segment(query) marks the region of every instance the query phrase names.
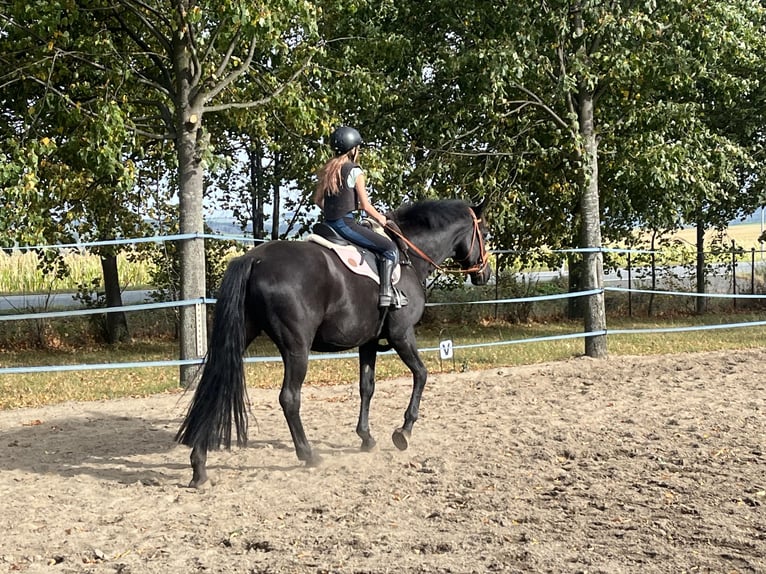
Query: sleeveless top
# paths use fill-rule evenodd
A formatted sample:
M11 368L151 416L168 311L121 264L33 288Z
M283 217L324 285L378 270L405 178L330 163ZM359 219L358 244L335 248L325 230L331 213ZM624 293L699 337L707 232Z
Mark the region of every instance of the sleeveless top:
M351 171L355 168L360 168L356 163L348 161L341 168L341 182L338 193L332 195L326 194L324 200L324 207L323 211L325 219L331 221L339 219L345 216L349 213L358 209L358 200L355 187L349 186L348 181L348 177Z

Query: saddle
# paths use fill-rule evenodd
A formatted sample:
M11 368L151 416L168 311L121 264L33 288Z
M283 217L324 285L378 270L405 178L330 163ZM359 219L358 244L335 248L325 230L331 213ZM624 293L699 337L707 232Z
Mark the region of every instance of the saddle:
M380 282L377 263L378 259L375 253L350 242L341 236L333 229L324 223L320 222L314 225L311 233L305 240L315 243L333 251L347 268L356 274L369 277L379 284ZM401 273L400 267L397 263L392 275L392 285L396 285L400 279Z

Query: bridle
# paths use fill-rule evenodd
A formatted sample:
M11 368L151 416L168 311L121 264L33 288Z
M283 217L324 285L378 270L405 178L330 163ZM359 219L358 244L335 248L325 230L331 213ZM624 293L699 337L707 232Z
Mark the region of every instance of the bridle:
M487 265L489 261L489 254L486 249L483 237L480 228L481 219L477 218L473 210L470 210L473 221L473 227L471 243L469 248L467 257L458 262L465 262L472 252L477 242L479 243L480 256L476 264L468 268L452 269L441 266L414 244L397 229L392 227L385 228L396 235L417 255L440 271L447 273L458 273L469 274L481 272Z

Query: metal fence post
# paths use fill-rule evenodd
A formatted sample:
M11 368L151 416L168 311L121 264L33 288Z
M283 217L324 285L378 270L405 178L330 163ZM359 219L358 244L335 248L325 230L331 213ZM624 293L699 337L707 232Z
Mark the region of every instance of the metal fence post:
M756 253L755 247L751 247L751 294L755 295L755 251Z
M633 317L633 285L631 273L632 269L631 261L630 256L630 251L628 251L628 317Z
M736 270L736 245L735 240L731 240L732 252L732 291L733 295L737 295ZM733 299L733 306L735 310L737 307L737 300L735 296Z

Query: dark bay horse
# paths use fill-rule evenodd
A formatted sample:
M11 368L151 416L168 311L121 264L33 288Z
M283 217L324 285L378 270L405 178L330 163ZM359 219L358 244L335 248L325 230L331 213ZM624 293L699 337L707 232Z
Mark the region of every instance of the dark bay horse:
M384 338L413 373L413 389L402 427L395 430L392 439L398 449L406 450L428 374L417 350L414 327L424 312L425 298L424 284L427 276L447 258L453 258L477 286L488 282L491 272L484 243L486 228L481 218L483 206L473 206L459 200L423 201L399 208L387 216L397 224L409 247L411 265L403 266L398 288L409 298L408 306L384 311L377 307L378 285L370 279L348 271L333 252L317 244L304 241L274 241L260 245L230 263L223 279L216 305L208 355L201 378L176 440L191 447L192 488L207 482L207 450L231 447L232 431L236 429L238 446L247 443L247 415L243 352L262 331L274 341L283 359L284 377L279 398L293 441L298 459L312 466L320 461L306 438L300 417L301 389L307 370L310 350L322 352L344 351L358 346L361 404L357 428L362 450L370 450L376 445L369 428L368 413L374 390L376 355Z

